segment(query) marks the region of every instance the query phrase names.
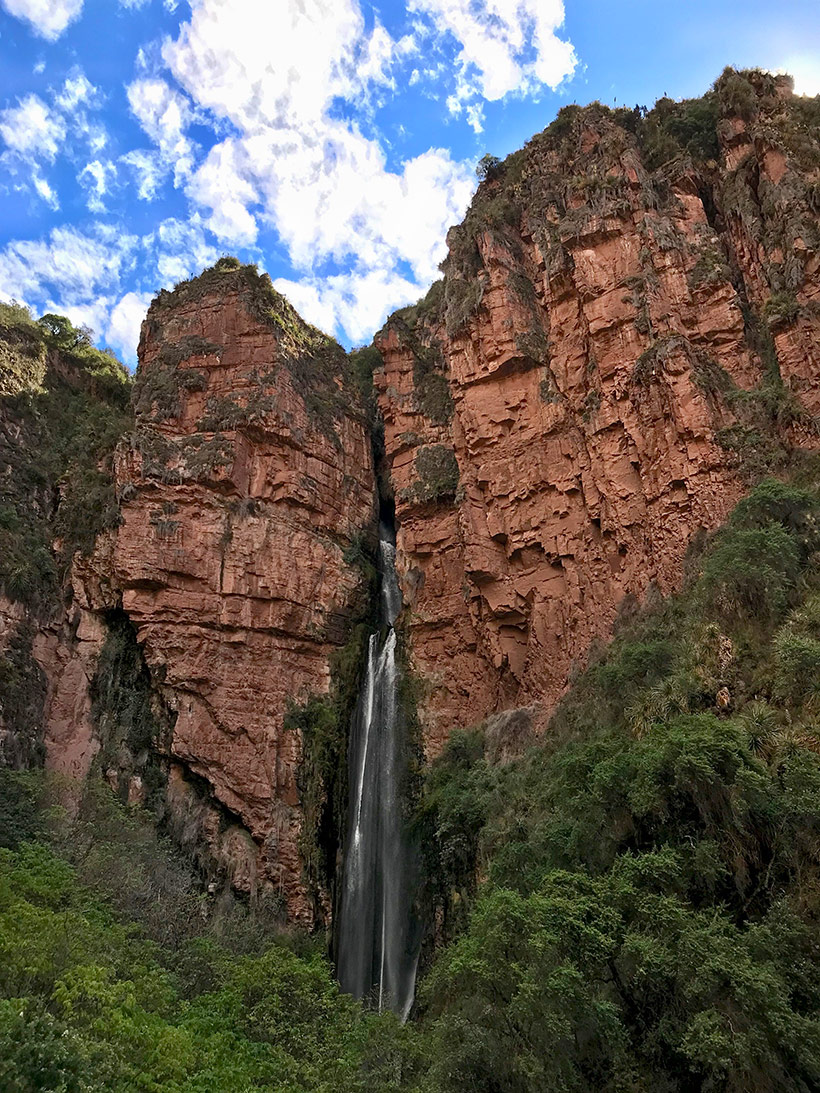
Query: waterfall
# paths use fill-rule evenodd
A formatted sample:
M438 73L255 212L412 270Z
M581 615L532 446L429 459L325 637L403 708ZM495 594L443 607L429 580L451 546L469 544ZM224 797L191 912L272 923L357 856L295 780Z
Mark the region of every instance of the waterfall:
M366 673L353 718L349 751L350 797L347 840L338 924L338 977L343 990L370 1003L381 1012L389 1008L405 1020L412 1006L419 944L412 910L415 857L403 827L402 784L406 761L403 720L399 706L395 622L402 604L395 568L395 546L390 528L380 524L379 558L381 583L379 632L370 636Z

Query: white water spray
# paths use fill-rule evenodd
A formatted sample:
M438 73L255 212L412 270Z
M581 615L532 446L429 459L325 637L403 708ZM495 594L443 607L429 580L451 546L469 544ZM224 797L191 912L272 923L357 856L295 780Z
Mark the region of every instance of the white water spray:
M395 622L402 605L395 568L395 548L388 528L380 527L381 623L387 635L374 634L370 637L366 676L353 719L349 752L350 804L338 933L338 972L341 988L359 999L369 1000L381 1012L388 1008L406 1020L413 1002L419 943L412 914L412 882L415 858L403 828L401 787L406 758L403 746L403 725L399 709Z

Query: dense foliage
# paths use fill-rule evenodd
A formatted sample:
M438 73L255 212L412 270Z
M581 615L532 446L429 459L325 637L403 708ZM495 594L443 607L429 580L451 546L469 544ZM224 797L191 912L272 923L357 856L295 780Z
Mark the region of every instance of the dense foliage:
M204 895L170 848L157 838L149 820L125 811L102 789L94 790L73 822L52 802L44 809L42 781L32 775L0 773L0 947L0 1086L5 1093L117 1091L123 1093L211 1093L215 1090L382 1091L401 1088L402 1075L415 1064L411 1038L393 1019L373 1017L340 993L319 950L301 937L273 934L262 918L229 900Z

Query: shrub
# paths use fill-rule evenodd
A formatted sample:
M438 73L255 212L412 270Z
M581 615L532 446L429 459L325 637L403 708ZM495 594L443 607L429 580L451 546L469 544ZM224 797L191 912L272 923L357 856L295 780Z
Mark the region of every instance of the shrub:
M704 565L700 588L708 607L727 622L749 621L767 625L777 622L787 608L801 569L800 551L792 536L781 526L773 523L762 528L726 530Z
M488 153L481 157L476 167L476 175L480 181L493 180L497 178L501 174L502 161L497 157Z
M781 291L773 294L766 302L763 309L763 317L771 328L784 324L792 323L798 316L800 309L797 301L793 294L787 291Z
M772 524L777 524L787 531L799 549L802 560L806 560L820 545L820 500L809 490L772 478L766 478L760 482L737 504L730 517L730 523L733 528L763 529Z

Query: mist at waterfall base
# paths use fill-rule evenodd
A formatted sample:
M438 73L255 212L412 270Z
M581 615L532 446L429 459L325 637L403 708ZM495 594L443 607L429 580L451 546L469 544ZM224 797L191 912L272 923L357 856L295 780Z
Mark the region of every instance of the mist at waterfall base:
M395 622L402 604L395 568L395 542L390 528L382 523L379 534L379 556L381 585L379 631L370 636L366 674L353 718L349 750L350 804L339 921L337 971L341 989L381 1011L392 1010L403 1020L408 1016L413 1002L420 938L413 911L413 892L417 871L417 857L404 829L402 793L403 777L406 767L405 726L399 703Z

